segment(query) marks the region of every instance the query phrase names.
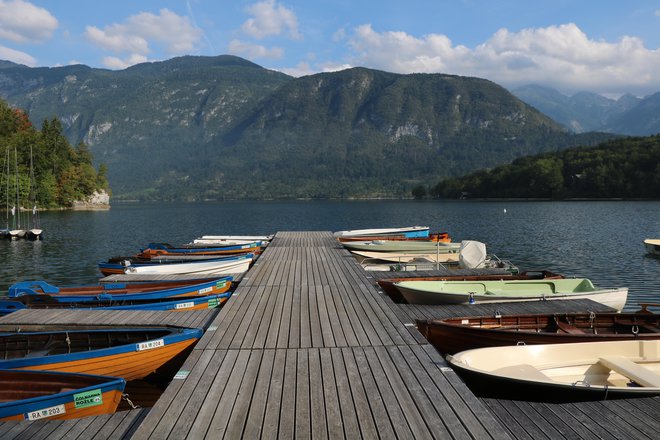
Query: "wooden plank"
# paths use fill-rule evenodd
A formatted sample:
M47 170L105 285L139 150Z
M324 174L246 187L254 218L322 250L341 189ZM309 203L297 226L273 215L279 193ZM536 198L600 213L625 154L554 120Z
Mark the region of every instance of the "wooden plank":
M228 421L226 430L223 435L230 439L235 438L242 438L244 428L253 398L255 395L255 389L259 371L261 366L263 356L265 352L262 350L251 350L247 365L244 375L237 393L233 407ZM259 399L262 395L258 394L255 399Z
M191 395L211 359L212 355L211 351L206 352L202 350L193 350L182 366L180 371L189 371L188 376L185 381L178 379L172 381L158 400L133 437L137 440L149 438L154 431L159 438L166 438L177 420L189 401ZM174 411L174 416L165 418L165 414L169 411ZM178 392L183 389L181 396Z
M237 349L241 348L243 349L252 348L258 331L261 324L267 322L265 315L270 312L267 307L270 299L270 295L264 291L273 289L270 287L260 285L254 293L255 296L256 306L251 307L249 312L245 314L233 338L229 348Z
M290 294L286 286L280 286L280 289L285 298L279 324L277 343L277 348L287 348L289 345L289 339L291 328L295 324L292 319L292 315L294 314L294 295Z
M327 421L324 401L322 367L320 354L318 349L309 349L308 354L309 378L310 412L311 414L311 438L316 439L328 439Z
M425 345L423 346L411 346L410 348L416 353L418 358L422 359L422 352L430 359L430 363L424 363L425 369L434 371L434 374L430 375L437 387L440 389L452 408L461 418L462 422L471 433L481 433L485 428L486 432L499 434L503 430L501 425L495 420L490 412L480 402L452 369L448 367L446 362L435 349L432 345ZM440 375L435 371L440 369ZM474 416L468 416L471 412Z
M279 419L279 427L278 438L285 439L291 439L295 438L295 417L297 409L295 406L297 402L296 397L297 350L286 350L286 357L284 373L284 379L282 391L280 405L284 402L290 402L287 406L287 410L280 410Z
M353 402L350 384L341 349L337 348L330 349L331 357L335 374L335 378L341 413L341 418L346 438L352 439L360 437L360 432L356 409Z
M269 395L275 358L276 350L263 350L262 357L253 393L251 405L245 410L247 417L245 421L245 428L241 435L242 438L260 438L265 416L267 400L264 397Z
M299 320L299 345L290 345L289 348L307 348L312 347L312 337L311 332L313 331L311 323L311 315L316 314L318 319L318 313L317 309L312 310L312 306L310 304L310 288L307 286L295 286L294 289L299 292L300 304L300 308L298 320Z
M274 439L278 437L280 421L280 413L282 409L283 396L284 376L287 354L287 350L275 350L275 354L269 386L268 393L265 397L266 404L263 425L261 433L261 438L266 439Z
M297 367L295 393L295 439L306 439L311 438L311 421L309 371L309 361L306 349L297 349Z
M314 340L314 347L334 347L338 345L345 346L346 344L343 330L336 314L329 311L328 303L332 304L330 310L334 310L334 305L332 301L329 297L332 293L319 286L312 286L311 291L316 307L317 313L313 314L312 320L315 324L313 327L316 337Z
M373 375L375 384L378 390L395 434L398 439L415 439L418 437L412 431L406 418L405 409L400 405L400 401L388 379L388 374L384 369L379 360L374 347L364 347L364 353L366 361Z
M335 375L331 352L329 348L319 349L323 387L323 393L328 431L329 438L334 439L344 438L343 425L338 393L335 379Z
M344 347L341 351L348 382L347 390L352 394L352 398L355 406L355 411L361 438L374 438L378 437L378 433L369 403L369 398L363 384L359 369L352 349Z

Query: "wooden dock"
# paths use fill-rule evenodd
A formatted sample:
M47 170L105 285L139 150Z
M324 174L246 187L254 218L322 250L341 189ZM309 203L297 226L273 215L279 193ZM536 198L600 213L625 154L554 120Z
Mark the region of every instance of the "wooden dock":
M207 331L154 408L74 421L0 423L0 438L81 438L162 439L243 438L429 438L502 439L573 438L655 438L660 427L660 398L569 404L545 404L476 398L414 326L414 320L446 315L479 313L479 305L450 308L396 304L376 288L373 274L367 274L328 232L280 232L241 282L237 290L213 320L198 320ZM27 316L24 310L0 319L0 324L23 325L40 323L101 322L101 315L90 318L42 315ZM524 311L574 310L581 306L593 311L594 302L545 302L509 306ZM121 319L125 325L137 325L143 318L125 315ZM144 319L154 323L167 317L132 312L145 314Z

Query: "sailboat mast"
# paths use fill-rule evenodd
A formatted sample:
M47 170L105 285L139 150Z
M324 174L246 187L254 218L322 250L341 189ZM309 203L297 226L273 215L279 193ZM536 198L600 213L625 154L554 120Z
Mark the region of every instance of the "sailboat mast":
M17 151L15 147L15 173L16 195L16 204L17 202L16 211L17 229L20 229L21 226L20 221L20 199L19 195L18 172Z
M6 174L6 227L8 231L9 229L9 148L7 145L5 159L6 169L7 173Z

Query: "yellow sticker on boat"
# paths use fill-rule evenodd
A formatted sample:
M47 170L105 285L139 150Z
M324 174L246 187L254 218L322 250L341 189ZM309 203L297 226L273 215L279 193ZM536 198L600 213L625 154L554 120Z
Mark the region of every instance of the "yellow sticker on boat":
M194 307L194 302L185 302L183 303L179 303L175 305L175 308L178 309L182 309Z
M164 344L164 339L159 339L157 340L149 341L136 344L136 350L139 351L148 350L157 348L162 347L166 344Z
M29 412L24 414L25 420L37 420L50 417L55 416L66 413L66 410L64 404L55 406L41 409L34 411Z

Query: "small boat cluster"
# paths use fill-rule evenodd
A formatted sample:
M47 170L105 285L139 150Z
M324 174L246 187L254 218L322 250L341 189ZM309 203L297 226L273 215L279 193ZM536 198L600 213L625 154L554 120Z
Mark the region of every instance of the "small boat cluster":
M414 271L457 268L468 269L500 268L515 273L518 269L508 261L501 260L496 256L487 254L485 244L472 240L466 240L454 243L448 233L444 232L431 234L428 226L415 226L405 228L350 230L352 231L339 231L334 234L338 241L355 256L365 270L376 271Z
M598 288L588 279L570 279L547 270L518 272L512 264L487 255L483 243L469 241L453 244L447 234L430 234L427 227L416 226L407 228L341 231L334 235L358 260L366 270L412 271L416 273L380 277L378 284L395 302L428 305L460 305L552 300L587 299L609 306L613 312L510 315L495 312L494 316L475 315L448 319L417 320L417 329L447 358L447 362L478 396L552 402L610 399L660 395L660 316L649 311L646 305L637 313L620 313L626 304L628 288ZM498 273L483 271L479 274L448 270L457 268L468 269L499 268ZM660 242L646 239L645 244L650 254L660 249ZM442 268L449 275L431 276L418 272Z
M128 382L149 379L158 383L170 382L184 357L204 333L199 329L169 327L157 328L106 327L89 329L44 330L44 326L34 331L24 327L19 330L2 330L0 338L0 388L0 421L51 419L67 419L115 412L123 401L133 404L125 393ZM178 248L160 242L150 244L133 256L112 258L98 266L103 274L120 274L129 281L100 281L95 284L57 287L43 280L18 282L9 288L8 297L0 302L0 314L8 314L21 309L146 310L185 311L220 307L231 295L236 286L235 278L247 270L272 237L205 236Z

